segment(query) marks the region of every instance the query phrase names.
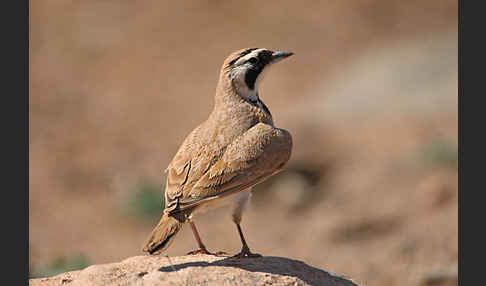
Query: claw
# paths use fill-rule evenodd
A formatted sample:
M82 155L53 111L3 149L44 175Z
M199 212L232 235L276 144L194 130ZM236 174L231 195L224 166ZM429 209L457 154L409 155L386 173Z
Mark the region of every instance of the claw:
M223 251L219 251L215 253L213 253L213 255L218 256L229 256L229 254Z
M186 254L187 255L194 255L201 254L212 255L212 253L211 253L205 249L199 249L197 250L191 251Z
M197 250L191 251L186 254L187 255L196 255L201 254L217 256L225 256L229 255L227 253L223 251L219 251L214 253L210 252L206 249L199 249Z
M261 255L256 253L252 253L248 247L243 247L240 253L237 254L232 257L235 258L258 258L263 256Z

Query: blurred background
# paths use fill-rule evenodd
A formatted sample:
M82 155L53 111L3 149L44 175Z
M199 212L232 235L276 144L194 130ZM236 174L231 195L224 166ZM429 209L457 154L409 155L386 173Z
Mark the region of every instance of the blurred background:
M381 0L341 1L50 1L30 2L30 156L29 231L30 277L40 277L101 263L115 262L141 253L141 246L160 217L165 177L164 170L187 134L210 114L220 67L224 59L235 50L248 47L260 47L292 51L296 55L275 66L267 73L260 89L260 96L272 112L276 126L290 130L294 140L293 154L286 170L256 187L251 205L243 218L242 225L251 249L264 255L289 257L350 278L362 285L457 285L458 236L458 190L457 147L458 141L457 0L408 1ZM209 250L237 253L242 245L226 208L198 217L198 229ZM189 227L185 227L168 251L169 255L183 255L197 247Z

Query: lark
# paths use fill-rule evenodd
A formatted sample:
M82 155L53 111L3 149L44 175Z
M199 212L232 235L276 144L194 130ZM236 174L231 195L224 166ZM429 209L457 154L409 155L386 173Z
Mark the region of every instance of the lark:
M232 218L241 239L242 249L235 257L259 257L260 255L251 252L247 244L240 225L243 212L251 194L252 187L283 170L291 155L292 145L292 137L288 131L275 127L270 111L260 98L258 88L262 73L271 65L294 54L283 51L273 51L262 48L250 48L237 51L228 56L221 67L219 80L216 90L214 107L207 120L194 129L185 139L166 170L167 174L165 193L165 207L161 219L150 235L143 249L150 254L159 254L168 248L185 223L189 223L199 248L187 254L211 254L201 240L194 221L195 214L229 203L233 205Z

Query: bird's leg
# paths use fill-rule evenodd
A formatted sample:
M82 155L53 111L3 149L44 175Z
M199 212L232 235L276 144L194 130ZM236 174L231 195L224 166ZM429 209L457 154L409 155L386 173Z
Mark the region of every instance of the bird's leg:
M199 249L187 253L188 255L203 254L211 254L206 248L201 239L199 235L196 227L193 221L191 220L189 223L191 227L192 231L198 245Z
M196 227L193 221L192 220L188 222L191 226L192 231L195 238L198 244L199 249L197 250L191 251L187 253L187 255L204 254L211 255L215 255L217 256L225 254L227 254L221 251L216 253L212 253L207 250L201 239L199 235Z
M245 257L262 257L260 254L252 253L249 248L244 237L240 224L241 223L242 213L245 206L250 196L250 192L246 193L248 194L243 193L239 200L237 202L236 208L234 209L232 219L233 217L233 222L236 224L238 231L242 244L242 248L241 252L232 257L242 258Z
M235 255L234 257L240 258L247 257L255 258L256 257L262 257L262 255L254 253L251 252L246 242L240 226L241 225L237 223L236 225L239 233L242 244L242 248L241 252Z

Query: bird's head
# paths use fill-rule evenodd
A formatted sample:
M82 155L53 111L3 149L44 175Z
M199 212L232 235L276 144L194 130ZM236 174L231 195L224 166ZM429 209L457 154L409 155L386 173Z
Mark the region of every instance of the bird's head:
M258 84L262 74L269 66L292 55L294 53L282 51L273 51L262 48L249 48L236 51L227 57L223 64L221 74L223 80L229 82L238 95L247 100L258 100Z

